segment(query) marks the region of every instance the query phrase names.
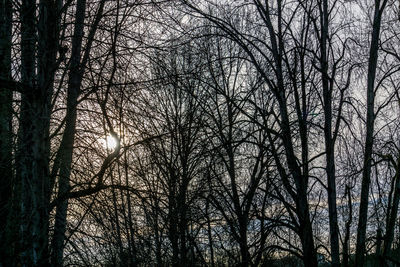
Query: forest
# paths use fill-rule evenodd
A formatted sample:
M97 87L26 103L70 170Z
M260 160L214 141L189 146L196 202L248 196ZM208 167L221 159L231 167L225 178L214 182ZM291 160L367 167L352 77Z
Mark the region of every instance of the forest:
M302 266L307 267L400 266L400 217L398 213L400 198L400 0L0 0L0 267L121 266L133 267L240 266Z

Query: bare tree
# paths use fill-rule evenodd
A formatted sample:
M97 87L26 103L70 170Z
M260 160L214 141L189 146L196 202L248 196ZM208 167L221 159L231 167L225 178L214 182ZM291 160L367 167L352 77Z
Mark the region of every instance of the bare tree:
M264 82L274 94L279 112L279 123L280 129L279 136L284 148L288 173L281 164L279 172L284 186L295 202L295 212L298 222L298 233L302 242L304 265L309 266L317 266L317 259L313 236L310 212L307 196L309 178L308 167L308 140L306 127L300 128L300 138L302 146L302 164L300 164L295 152L295 143L292 135L291 124L288 107L288 98L290 91L286 83L287 68L295 66L288 63L290 49L287 45L286 40L285 29L292 27L291 20L286 20L283 16L294 16L296 7L279 0L273 8L275 12L271 11L271 3L257 1L247 4L239 4L233 9L228 9L229 12L237 9L240 13L215 13L216 6L209 12L188 1L183 1L191 10L201 15L223 31L226 37L236 42L243 50ZM231 21L232 15L241 16L236 17L240 22L240 17L245 17L246 12L255 13L263 24L263 34L266 38L249 31L253 22L247 21L236 24L235 20ZM301 113L298 120L306 120ZM243 24L249 28L240 28ZM293 180L295 186L293 189L291 179ZM210 3L210 9L215 4ZM277 153L274 158L279 159Z
M374 3L374 9L371 41L369 53L368 64L367 89L367 105L365 146L364 155L364 162L362 178L362 184L360 200L360 208L358 222L357 238L356 261L355 260L356 266L364 266L364 259L366 239L366 231L368 211L369 195L371 176L371 167L374 136L375 113L374 109L375 105L375 82L378 57L380 32L382 19L383 14L388 1L386 0L376 0Z
M208 70L203 79L204 89L207 97L202 99L201 106L204 111L206 120L206 131L210 144L209 152L210 164L208 177L210 185L209 199L211 203L223 218L222 223L228 225L231 237L239 244L240 260L234 259L241 266L249 266L258 265L262 258L256 256L261 255L265 245L266 231L264 229L267 219L263 217L264 210L258 211L254 204L259 194L268 195L268 191L259 191L260 186L270 182L265 177L266 170L271 162L271 156L268 157L268 149L267 136L261 123L253 123L260 115L249 102L249 98L258 97L253 94L259 84L257 79L251 79L247 73L251 73L245 60L241 60L242 54L236 43L216 37L212 41L207 41L204 50L208 57ZM260 225L256 229L250 230L253 224ZM259 214L260 218L265 219L259 221L255 214ZM255 242L259 242L259 247L255 246ZM249 239L256 241L249 243Z

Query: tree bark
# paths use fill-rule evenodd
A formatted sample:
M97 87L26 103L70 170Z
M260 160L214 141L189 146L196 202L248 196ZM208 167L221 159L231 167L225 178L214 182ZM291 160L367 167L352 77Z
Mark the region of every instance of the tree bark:
M17 198L19 217L20 222L18 232L19 243L16 253L16 263L22 266L37 266L42 264L40 260L47 247L47 221L43 225L45 215L47 212L45 205L45 183L48 178L48 158L46 158L46 140L48 136L45 131L46 120L49 120L45 107L46 107L47 92L42 88L37 85L35 72L36 30L37 25L35 20L36 4L36 0L22 1L21 12L21 74L22 82L31 88L22 92L21 101L18 148L16 162L16 180L17 182L15 196Z
M399 156L396 163L396 171L394 179L395 179L394 186L393 200L388 211L388 216L386 225L386 229L384 237L384 245L383 254L384 258L388 257L390 254L394 236L395 225L397 217L398 209L400 201L400 156Z
M215 267L215 261L214 250L213 239L211 223L210 214L209 210L210 202L209 198L207 198L206 201L206 206L205 208L207 224L207 225L208 245L210 250L210 260L209 264L211 267Z
M355 262L356 266L364 266L364 259L366 244L366 231L368 215L369 193L371 178L371 172L372 154L374 138L374 129L375 115L374 111L375 93L375 82L379 44L379 40L382 16L387 0L375 0L375 2L372 35L369 55L367 83L367 106L366 129L365 150L363 160L362 184L360 200L359 217L357 233L356 256Z
M15 165L16 173L16 178L13 183L12 210L7 218L7 230L10 234L6 238L10 248L6 252L11 259L8 263L9 265L34 266L48 266L48 226L50 193L49 180L49 151L50 147L49 132L51 105L57 48L57 25L52 19L56 18L55 14L50 15L48 9L52 8L52 1L39 1L39 19L36 19L36 1L23 1L20 9L21 23L21 101L18 140Z
M71 170L73 149L75 134L77 111L77 104L82 78L82 73L80 69L81 51L83 35L85 13L86 7L86 0L78 0L76 9L74 33L72 42L71 61L68 84L67 103L67 108L65 128L59 150L56 159L55 167L56 165L60 169L51 171L55 174L59 171L59 180L58 195L61 196L67 194L70 189L70 183L69 185ZM57 204L56 213L54 231L52 241L52 253L51 258L52 266L62 266L62 262L64 246L64 242L66 227L66 220L68 204L68 198Z
M13 134L12 121L12 107L13 93L12 88L7 88L3 83L0 87L0 185L0 240L6 240L6 232L7 218L10 213L11 208L12 186L13 181L12 152L12 138ZM11 80L11 62L12 18L12 1L10 0L0 1L0 80ZM11 246L9 242L1 242L0 247L0 266L7 266L6 259Z
M350 259L350 250L349 252L350 244L350 233L352 221L353 212L352 205L352 200L350 188L347 184L346 186L346 193L348 200L348 218L345 224L345 235L343 243L343 267L349 267Z
M324 130L326 157L326 170L328 186L327 187L328 199L329 221L332 267L340 267L339 240L339 234L336 199L336 186L335 163L335 141L332 135L332 118L333 120L332 111L332 93L333 89L330 85L328 71L328 55L327 50L328 40L329 24L328 1L324 0L322 3L322 13L320 14L321 28L321 69L323 93L323 103L325 120L324 121Z
M43 99L43 118L45 118L42 125L45 135L43 155L46 159L46 177L43 181L43 204L42 227L45 229L43 233L44 250L40 261L42 265L49 264L49 258L50 258L48 249L49 235L48 235L50 208L50 201L52 188L49 173L50 143L49 133L50 129L50 120L52 109L51 103L54 89L54 75L57 68L57 53L59 46L60 19L58 6L61 6L60 0L40 0L39 3L38 40L37 49L37 60L38 68L37 73L38 87L44 92Z
M71 61L69 70L66 123L60 147L54 164L59 170L55 169L51 171L54 176L59 172L59 186L58 197L61 199L67 195L70 190L70 180L73 150L76 127L77 109L78 99L80 92L83 77L84 69L88 60L96 31L103 14L105 0L100 1L96 15L88 34L86 45L82 59L81 60L82 42L84 31L84 25L86 5L86 0L78 0L76 6L76 11L74 33L72 42ZM52 241L52 266L62 266L62 259L63 255L68 203L68 198L66 198L57 203L56 211L55 226ZM99 174L99 182L103 177L105 169L102 168ZM113 158L119 151L119 146L109 157ZM103 167L108 168L107 164Z

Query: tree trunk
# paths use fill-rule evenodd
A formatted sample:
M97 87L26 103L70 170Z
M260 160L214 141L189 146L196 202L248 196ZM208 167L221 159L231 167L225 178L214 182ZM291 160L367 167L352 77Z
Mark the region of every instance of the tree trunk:
M366 229L368 216L369 194L371 178L371 168L373 144L374 126L375 116L374 112L375 92L375 81L378 55L379 41L382 14L388 0L375 0L375 4L373 24L371 44L370 47L368 68L367 87L367 106L366 129L366 133L363 170L362 175L362 184L360 200L359 219L358 223L356 253L355 266L364 266L364 259L366 244Z
M270 11L267 3L265 11L267 24L270 35L273 58L275 62L275 69L277 85L273 92L274 93L279 105L281 120L281 135L289 170L293 177L295 184L297 193L296 206L296 214L298 218L300 226L299 233L303 250L304 266L317 267L317 256L314 244L312 227L310 217L309 207L307 195L308 181L308 173L302 173L300 166L298 164L296 154L295 156L290 126L290 122L287 108L286 91L282 64L283 58L284 41L282 35L282 13L281 1L278 1L277 7L278 17L278 34L276 34L270 18ZM284 185L288 191L292 190L290 183L286 182ZM268 77L265 77L267 82ZM283 179L287 179L285 176Z
M329 221L332 264L332 267L340 267L339 244L339 234L337 214L336 195L335 157L335 141L332 136L332 93L333 89L329 82L328 67L328 62L327 47L329 26L328 0L324 0L322 3L321 23L321 67L324 108L324 114L325 118L324 125L324 131L326 155L326 170L328 186L327 185L328 193L328 199Z
M298 164L294 151L291 134L287 109L281 65L279 67L278 83L280 90L279 94L277 95L281 116L282 139L288 164L289 169L292 174L295 183L297 195L296 196L296 212L299 222L299 236L302 242L304 265L307 267L317 267L317 256L314 244L312 226L311 222L307 195L308 181L308 174L302 174L301 169ZM291 185L287 181L284 185L288 191L291 190ZM287 179L289 178L283 177L281 179Z
M6 230L7 219L11 206L13 176L12 159L12 137L13 133L12 124L12 107L13 93L12 88L7 88L4 86L0 86L0 185L0 240L6 240ZM10 0L0 1L0 85L5 81L11 81L11 51L12 7L12 1ZM0 266L7 266L6 260L6 256L9 255L10 243L6 242L1 242L0 247Z
M393 240L394 238L394 233L398 210L400 199L400 155L397 160L396 172L395 177L393 201L390 209L388 212L388 217L387 221L385 234L384 239L384 247L383 254L384 258L390 255Z
M250 264L250 258L248 246L247 241L247 218L244 217L244 215L240 218L238 218L239 230L239 236L240 240L239 241L241 257L241 264L240 262L241 267L248 267Z
M48 227L50 191L49 182L49 131L54 72L57 47L57 36L56 25L48 18L56 18L49 15L50 1L39 1L39 20L36 19L36 1L23 1L20 9L21 23L21 102L17 150L16 155L16 178L13 185L12 210L7 218L7 225L8 237L6 237L9 247L7 253L11 260L7 265L36 266L48 266Z
M46 189L42 192L43 196L43 207L42 224L44 228L46 228L43 239L46 244L43 244L44 250L42 254L42 264L49 264L49 257L48 244L49 240L48 235L49 222L50 202L52 188L49 173L50 143L49 135L50 127L50 120L52 109L51 103L54 87L54 75L57 68L56 62L58 47L60 27L60 18L58 15L58 9L56 5L61 5L58 1L40 0L39 5L38 38L37 50L38 78L37 76L38 86L43 93L43 106L44 118L42 126L46 137L44 141L43 155L46 159L46 177L43 181L43 188Z
M68 193L70 188L70 183L69 185L71 170L73 149L75 134L77 111L77 104L82 78L82 73L80 69L81 65L80 63L84 24L86 4L86 0L78 0L76 10L74 34L72 42L71 63L68 83L67 108L65 128L59 150L56 159L55 166L59 166L59 170L53 170L55 174L59 171L59 180L58 197L62 196ZM64 242L66 227L66 222L68 203L68 199L62 201L57 205L54 230L52 241L52 254L51 258L52 266L62 266L62 262L64 246Z
M207 197L206 202L206 212L207 226L208 240L208 244L210 251L210 261L209 265L212 267L216 266L215 265L214 248L213 243L212 232L211 221L210 217L209 208L210 201Z
M299 234L302 245L303 253L303 261L305 267L318 267L317 259L317 255L314 244L313 236L312 227L310 219L309 209L307 197L305 188L302 190L298 190L298 199L296 202L296 211L299 221Z
M176 184L176 179L175 179L173 174L172 173L171 177L173 181L170 182L168 207L169 211L168 213L169 219L168 217L169 225L169 231L168 233L172 248L172 266L179 266L179 246L178 225L179 221L177 207L176 201L177 203L176 190L175 188Z
M179 229L180 245L179 249L180 253L180 267L187 266L187 253L188 249L187 248L187 234L188 230L187 219L187 217L186 193L184 192L179 194L181 195L178 200L179 204L178 203L179 209ZM181 189L185 191L187 190L185 189Z
M376 249L375 253L378 259L379 259L379 256L381 256L382 248L382 230L383 229L379 228L377 230L377 235L376 237L377 241L376 245Z
M21 12L21 78L25 87L21 96L21 102L18 145L16 161L16 174L15 197L18 204L19 220L20 220L18 237L19 241L16 257L17 264L24 266L45 266L46 262L48 221L48 198L49 193L48 183L49 179L48 168L49 164L48 145L48 127L50 118L49 111L49 96L48 87L40 86L45 83L42 76L35 76L36 30L36 22L35 18L36 6L36 0L22 1Z
M136 247L135 240L134 236L135 234L132 216L133 216L131 197L129 190L127 190L126 192L128 211L127 218L128 222L127 229L128 237L129 255L130 253L129 262L129 266L133 267L137 267L136 252ZM158 214L156 211L154 220L155 222L155 234L156 252L157 266L161 266L161 245L159 240L158 231ZM127 155L126 150L124 152L124 174L126 186L129 186L129 175ZM120 137L124 139L124 136ZM123 139L121 143L124 143Z
M347 184L346 187L346 193L348 200L348 218L345 225L345 235L343 243L343 267L349 267L350 253L349 249L350 247L350 229L352 221L353 212L352 211L352 200L351 195L350 188Z

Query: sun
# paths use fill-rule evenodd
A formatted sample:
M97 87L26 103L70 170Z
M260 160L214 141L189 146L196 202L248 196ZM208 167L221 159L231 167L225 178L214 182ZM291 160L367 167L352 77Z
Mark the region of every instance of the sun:
M109 135L108 135L105 140L105 144L106 148L110 150L114 150L117 147L118 143L118 142L113 136Z

